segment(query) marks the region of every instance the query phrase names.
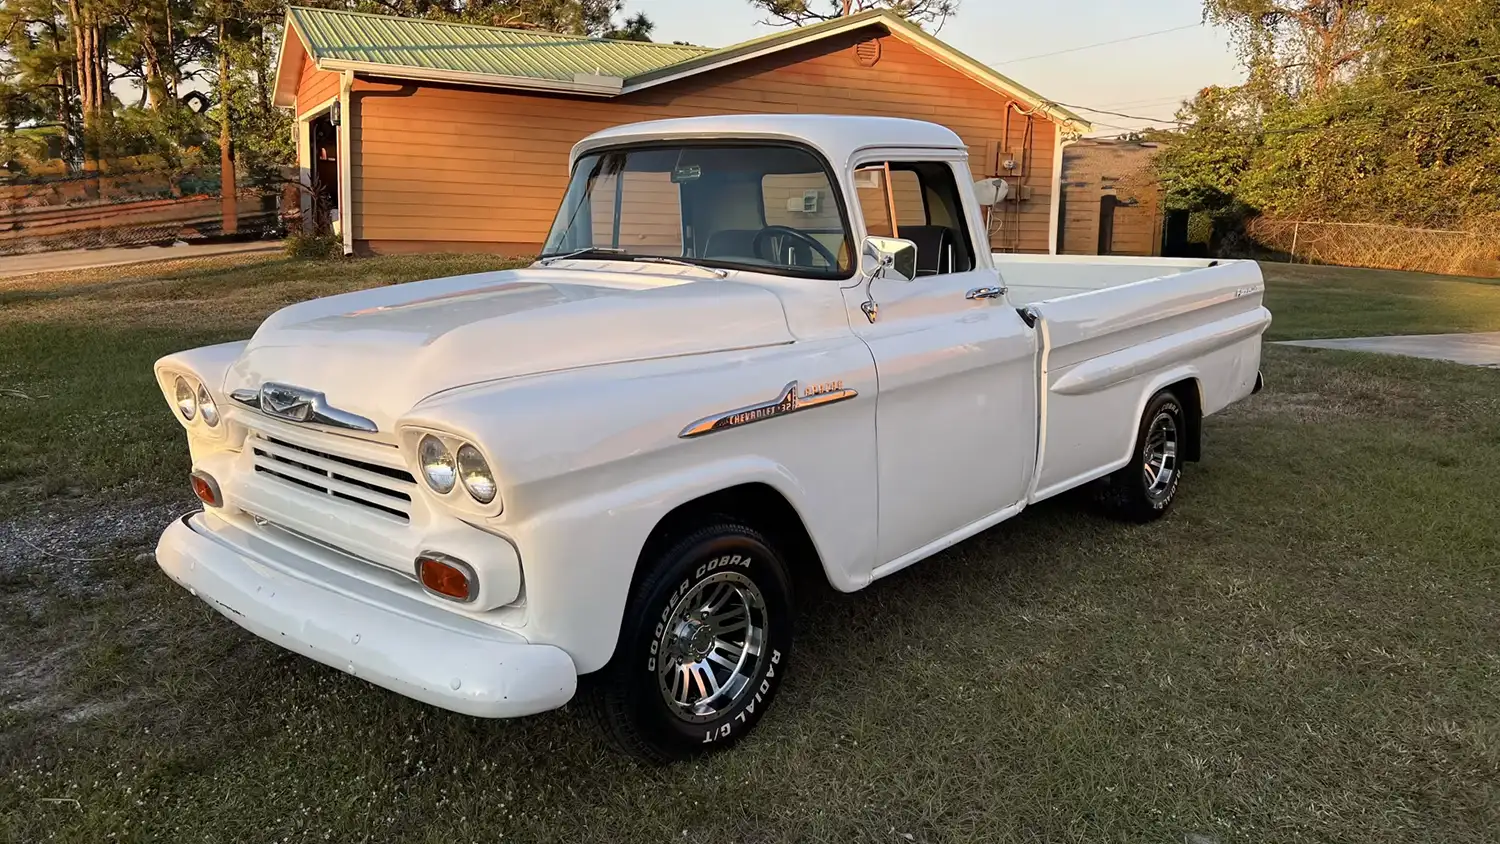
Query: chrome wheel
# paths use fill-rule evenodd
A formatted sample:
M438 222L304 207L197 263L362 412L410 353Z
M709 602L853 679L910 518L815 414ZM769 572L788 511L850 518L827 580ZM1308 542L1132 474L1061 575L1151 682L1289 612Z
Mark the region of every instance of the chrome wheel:
M1164 409L1154 417L1148 429L1143 456L1143 472L1147 495L1154 500L1161 500L1171 494L1178 469L1179 430L1175 416Z
M722 715L743 697L760 666L766 633L767 617L764 596L752 580L737 572L720 572L697 584L673 605L665 622L657 630L657 672L659 689L674 715L688 722L710 721Z

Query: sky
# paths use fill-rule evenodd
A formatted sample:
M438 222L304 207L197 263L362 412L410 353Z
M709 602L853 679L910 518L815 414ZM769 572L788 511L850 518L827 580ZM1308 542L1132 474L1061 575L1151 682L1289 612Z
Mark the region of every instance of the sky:
M1244 79L1226 32L1201 24L1202 0L962 0L959 11L937 35L957 48L1053 101L1166 120L1172 118L1179 102L1205 86L1237 84ZM775 31L746 0L626 0L626 13L645 12L656 24L652 40L667 42L679 40L706 46L720 47ZM1077 110L1095 122L1095 135L1114 135L1152 122ZM1042 58L1027 58L1172 29L1178 31Z

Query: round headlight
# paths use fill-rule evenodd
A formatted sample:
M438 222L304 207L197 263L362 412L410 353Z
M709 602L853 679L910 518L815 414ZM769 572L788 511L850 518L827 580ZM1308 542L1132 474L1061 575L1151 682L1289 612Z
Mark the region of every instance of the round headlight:
M445 494L451 491L455 486L457 475L454 457L441 440L428 434L419 442L418 455L424 477L429 486L437 492Z
M178 376L175 382L175 400L179 412L184 419L190 421L196 416L198 403L193 389L184 377Z
M482 504L487 504L495 500L497 485L489 467L478 449L471 445L465 444L457 450L457 463L459 474L467 491L477 501Z
M200 385L197 392L197 402L202 419L208 426L213 427L218 424L219 416L216 404L204 385Z

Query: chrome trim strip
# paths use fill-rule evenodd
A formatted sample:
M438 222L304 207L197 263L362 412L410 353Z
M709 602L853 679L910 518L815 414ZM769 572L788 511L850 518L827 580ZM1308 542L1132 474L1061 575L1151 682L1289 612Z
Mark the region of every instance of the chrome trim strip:
M274 530L293 538L319 547L334 554L382 573L395 575L407 581L418 583L418 579L415 573L397 569L358 555L336 545L262 516L252 511L242 508L242 512L246 514L257 527Z
M840 381L833 389L822 392L800 395L798 381L792 381L785 386L776 399L714 415L695 421L680 432L679 437L684 439L693 438L813 408L836 403L854 398L858 395L856 390L843 388Z
M275 418L296 423L308 423L378 434L378 426L367 418L330 406L323 393L289 385L267 382L259 390L237 389L230 394L233 400Z

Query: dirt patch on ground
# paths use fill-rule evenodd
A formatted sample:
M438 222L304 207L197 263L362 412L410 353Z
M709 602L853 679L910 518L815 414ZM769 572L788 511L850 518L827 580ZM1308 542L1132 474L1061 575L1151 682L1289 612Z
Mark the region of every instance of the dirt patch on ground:
M112 573L122 564L147 564L157 538L168 523L197 508L183 500L106 499L53 499L32 511L0 520L0 705L7 714L35 716L43 712L68 723L104 718L120 710L129 701L120 695L80 696L70 683L82 662L88 662L92 639L98 635L89 609L123 588Z
M151 501L139 500L56 499L35 511L0 520L0 577L37 574L59 582L75 579L81 563L103 562L128 551L149 551L162 531L172 520L198 508L186 500ZM70 575L56 578L46 576L58 574Z

